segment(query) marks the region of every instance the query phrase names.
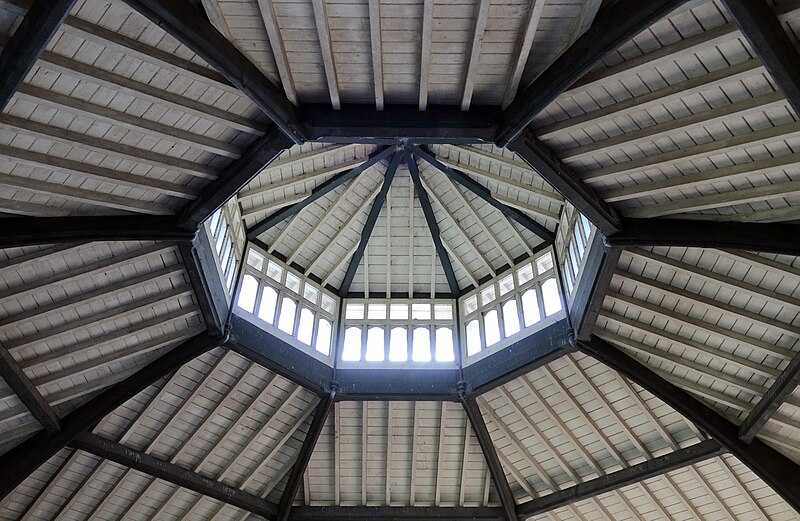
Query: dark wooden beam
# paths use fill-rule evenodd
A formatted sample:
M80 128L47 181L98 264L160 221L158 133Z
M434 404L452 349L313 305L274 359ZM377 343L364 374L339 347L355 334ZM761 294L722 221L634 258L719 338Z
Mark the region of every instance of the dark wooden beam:
M740 29L745 38L758 56L771 77L783 93L795 113L800 115L800 56L781 22L765 0L723 0L723 3Z
M44 432L37 433L0 457L0 468L4 469L0 476L0 500L7 495L28 476L51 457L74 440L79 434L97 423L105 416L134 396L163 377L200 355L226 342L228 337L212 336L204 333L196 336L179 345L130 376L106 389L61 419L61 431L51 436Z
M473 362L466 360L463 369L463 380L467 396L474 397L485 393L522 375L526 374L567 354L575 351L573 331L568 320L565 318L521 339L491 355Z
M330 394L319 403L315 409L314 416L295 463L291 471L278 506L275 521L288 521L293 504L312 454L321 434L327 418L333 405L336 392L332 390Z
M575 292L570 309L570 318L574 328L576 339L589 341L604 299L623 249L615 247L610 247L605 244L603 236L599 233L595 233L593 240L587 247L586 258L582 272L576 282Z
M501 463L481 412L475 398L461 396L461 402L473 431L478 441L484 456L501 502L506 521L516 521L516 503Z
M667 473L720 455L725 452L715 440L706 440L693 445L637 464L612 473L579 484L518 505L516 510L520 521L523 521L529 517L568 505Z
M405 152L406 161L416 194L419 201L439 259L451 292L454 295L459 295L460 289L448 254L442 241L438 225L429 197L420 180L418 168L415 157L408 151Z
M419 112L417 105L386 105L382 111L377 111L374 105L345 105L339 110L333 110L330 104L311 104L299 106L301 124L308 139L335 143L339 142L346 143L360 142L369 143L395 143L402 142L467 144L490 143L494 141L501 114L500 108L475 106L465 113L456 106L428 106L425 112Z
M383 184L373 203L362 230L359 243L349 263L338 292L341 297L346 296L349 290L359 265L362 259L380 213L386 200L390 188L398 167L402 158L402 154L396 151L385 173Z
M187 0L123 0L129 5L176 39L185 45L225 77L234 86L247 96L294 143L301 144L305 141L305 137L299 127L294 107L282 91L270 82L257 67L214 27L205 15L192 3Z
M503 510L495 507L449 507L421 506L409 507L387 506L355 506L351 507L339 506L327 506L315 507L302 506L294 508L290 520L295 521L435 521L504 521Z
M672 246L746 250L791 255L800 255L800 226L792 224L770 223L756 223L725 221L701 221L677 219L635 219L627 218L622 221L624 230L608 237L606 241L608 245L621 247L640 246Z
M619 218L616 213L592 188L585 184L573 170L559 159L555 153L550 150L536 138L532 131L526 130L516 139L508 144L508 148L513 151L548 183L560 193L588 219L606 236L617 232L622 228Z
M0 219L0 248L9 248L41 244L74 243L78 242L141 240L148 241L191 242L195 235L195 231L178 228L174 217L137 215L135 216L105 216L101 218L94 216L36 217L13 217Z
M373 152L365 162L348 171L337 174L315 187L310 195L301 201L277 211L247 231L247 238L252 240L284 220L298 213L344 183L354 179L364 171L387 157L396 150L392 147L386 147Z
M458 401L460 371L456 368L428 369L416 368L412 370L381 367L370 371L368 362L361 362L367 367L359 369L336 369L336 380L338 388L337 399L351 401Z
M196 229L198 225L207 219L219 208L235 195L283 152L293 144L277 127L272 127L266 134L258 139L247 149L243 155L232 163L221 173L220 177L204 188L201 195L195 200L187 204L181 211L178 217L179 224L188 229Z
M746 443L751 443L769 419L800 384L800 354L796 354L785 368L753 408L739 427L739 438Z
M493 197L488 189L467 175L438 161L432 153L425 148L410 144L410 150L443 173L449 178L472 192L485 202L501 212L506 217L518 223L548 243L554 242L555 234L526 214L499 201Z
M800 511L800 482L797 478L800 474L800 466L769 446L757 439L748 444L739 439L737 426L726 419L697 398L661 377L644 365L607 342L593 335L591 341L578 343L580 349L621 374L646 390L673 408L708 434L741 461L796 510Z
M0 112L5 108L17 90L63 22L77 0L37 0L32 5L0 54Z
M91 433L83 431L69 444L73 447L176 485L261 516L273 518L277 510L274 504L237 488L204 476L169 462L158 459L151 455Z
M213 334L222 335L229 309L228 298L225 286L215 265L214 252L204 229L200 229L192 242L179 244L179 250L197 302L208 330Z
M49 435L55 434L61 430L60 420L58 416L21 368L8 350L0 345L0 374L6 383L28 409Z
M503 112L503 123L500 128L496 142L498 146L505 147L526 129L538 114L583 75L596 66L606 55L615 50L654 23L682 4L686 0L650 0L646 2L639 0L619 0L608 8L599 13L591 27L528 87L515 98Z
M311 356L304 353L299 349L269 333L248 319L233 312L227 325L231 336L226 346L232 350L316 394L321 397L328 396L330 389L330 383L334 379L332 367Z

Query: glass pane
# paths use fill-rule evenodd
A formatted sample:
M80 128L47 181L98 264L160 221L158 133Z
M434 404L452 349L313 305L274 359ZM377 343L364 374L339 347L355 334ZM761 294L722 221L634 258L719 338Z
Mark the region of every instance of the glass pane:
M278 323L278 328L290 335L293 335L294 331L294 324L297 305L295 301L285 296L282 300Z
M501 340L500 333L498 315L497 310L492 310L484 315L484 319L485 333L486 345L490 347Z
M311 346L312 340L315 314L309 309L304 307L301 311L298 327L297 338L305 344Z
M216 229L219 223L220 218L222 214L223 210L222 208L218 208L214 213L211 218L210 224L210 228L212 235L216 232Z
M518 283L521 285L533 279L534 275L532 264L528 263L521 267L517 271Z
M551 253L547 251L547 253L537 259L536 260L538 274L543 274L553 268L553 262Z
M287 289L299 294L300 291L301 279L295 275L287 272L285 285Z
M313 304L317 303L319 295L319 290L307 282L304 287L303 292L304 298Z
M348 303L346 307L345 314L345 319L364 319L364 304L358 303Z
M231 240L226 239L222 254L220 258L220 264L223 268L227 265L232 249L233 244Z
M469 314L475 312L478 308L477 299L477 295L473 295L464 301L464 313Z
M366 361L384 361L384 329L377 327L370 327L367 332L367 342L365 358Z
M252 249L248 251L247 264L260 271L263 269L264 264L266 260L264 256Z
M517 304L516 300L511 300L503 304L502 308L503 316L503 320L505 336L508 337L513 335L520 331L520 325Z
M573 280L571 275L568 271L567 266L567 264L564 265L565 269L564 274L565 274L564 279L565 284L568 292L569 293L571 294L573 287Z
M386 318L386 305L381 303L382 304L374 304L372 303L368 305L368 310L367 314L369 319L382 320Z
M408 333L406 329L401 327L396 327L391 329L390 337L389 356L389 360L393 362L402 362L407 360L408 356Z
M226 285L229 290L232 288L234 280L236 273L237 263L234 257L232 265L229 269L227 276Z
M319 323L317 335L315 342L315 348L317 351L326 355L330 355L330 349L332 330L332 326L331 322L325 319L321 319Z
M254 313L256 297L258 286L258 282L256 278L249 274L245 274L241 287L237 301L237 305L242 309L250 313Z
M558 286L555 278L548 278L542 285L544 308L546 316L550 316L562 310L562 306L560 296L558 290Z
M536 323L541 319L540 314L537 296L535 289L530 289L522 295L522 304L525 326L528 327Z
M581 259L583 257L584 249L584 244L583 239L580 234L579 227L578 229L579 223L576 223L574 227L574 232L573 234L575 238L578 255Z
M436 335L435 339L436 345L436 354L435 359L439 362L451 362L455 360L454 353L453 336L451 328L436 328Z
M400 320L404 320L408 319L408 304L390 304L390 319Z
M416 362L431 362L430 329L421 327L413 329L412 360Z
M342 353L342 360L347 361L361 361L361 329L357 327L351 327L346 329L344 339Z
M450 304L434 304L434 318L440 320L452 320L453 316L452 305Z
M265 286L262 291L262 296L258 312L258 317L272 325L274 322L275 314L277 303L278 294L271 286Z
M267 269L267 276L280 283L282 282L283 268L278 265L272 261L269 261Z
M499 290L501 296L513 290L514 286L513 275L509 274L500 280L499 285Z
M571 263L573 269L573 273L575 273L576 277L579 272L579 258L575 249L575 244L574 242L570 244L569 251L570 255L569 255Z
M494 285L491 285L481 291L481 306L484 306L489 303L493 301L496 297L496 293Z
M582 225L584 231L585 237L587 238L587 242L591 232L591 225L588 219L582 214L580 216L580 221Z
M323 310L329 313L333 313L335 308L335 300L329 296L323 293L321 301L321 306Z
M475 319L467 323L466 327L467 345L467 356L471 356L481 351L481 342L478 319Z
M431 304L418 304L414 303L416 304L412 304L412 319L429 320L431 317Z
M219 234L217 237L215 248L218 255L220 254L224 240L226 239L227 223L224 219L221 224L221 228Z

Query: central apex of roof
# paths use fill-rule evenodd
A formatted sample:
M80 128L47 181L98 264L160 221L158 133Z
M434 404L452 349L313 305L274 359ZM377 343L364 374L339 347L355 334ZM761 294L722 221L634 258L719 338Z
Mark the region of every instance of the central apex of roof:
M529 167L509 151L489 145L386 146L362 144L341 145L313 143L288 149L238 194L238 201L249 239L319 282L344 294L415 295L453 295L495 276L499 270L531 255L539 246L551 244L564 200ZM443 251L453 262L441 263Z

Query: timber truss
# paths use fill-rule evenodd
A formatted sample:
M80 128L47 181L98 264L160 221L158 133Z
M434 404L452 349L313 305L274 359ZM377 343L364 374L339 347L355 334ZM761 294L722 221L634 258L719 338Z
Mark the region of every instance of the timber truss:
M595 65L598 60L683 3L679 0L620 0L600 13L591 28L505 109L474 108L465 113L449 107L429 107L425 113L389 105L379 113L368 107L346 106L337 111L315 106L294 107L200 12L181 0L124 0L188 47L255 103L273 125L194 200L173 217L122 216L103 218L10 218L0 220L0 247L110 240L154 240L178 243L208 329L59 419L4 348L0 360L2 375L45 429L0 458L0 496L5 496L63 447L72 446L276 521L312 519L323 521L366 519L478 519L515 521L649 478L727 452L734 455L800 512L800 467L754 436L800 380L800 357L795 357L740 427L614 347L591 333L622 247L660 245L727 248L800 255L795 226L776 224L726 224L672 220L624 220L527 129L536 114ZM272 215L247 232L253 238L378 161L388 162L382 199L399 163L407 163L434 242L439 234L417 170L417 161L425 161L546 241L552 241L552 233L520 212L504 205L468 176L439 162L424 145L435 143L495 143L513 150L592 222L602 234L593 246L568 319L513 346L482 364L444 375L422 371L400 378L388 371L373 379L326 367L230 313L221 282L210 268L210 246L199 226L289 146L312 140L383 145L367 162L320 185L309 198ZM476 399L488 389L576 349L596 358L680 412L710 438L706 441L522 504L516 504ZM90 428L127 400L196 357L223 345L306 387L321 398L280 502L276 504L93 434ZM462 403L488 465L503 508L431 507L291 507L326 417L336 400L379 399L456 401ZM795 109L800 108L800 58L764 1L723 0ZM76 0L37 0L0 55L0 108L7 104L74 4ZM345 296L377 216L375 203L339 293ZM436 249L454 294L459 294L445 249L439 240Z

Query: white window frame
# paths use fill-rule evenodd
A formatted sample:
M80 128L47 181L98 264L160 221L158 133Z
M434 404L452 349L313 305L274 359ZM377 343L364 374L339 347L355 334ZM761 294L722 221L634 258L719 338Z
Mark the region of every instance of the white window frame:
M232 213L227 204L219 208L205 221L204 226L209 239L218 275L225 289L229 305L232 301L237 272L241 261L241 255L233 233L233 225L236 221L236 217Z
M251 250L265 258L261 269L257 269L248 262L245 262L235 293L236 298L233 302L234 312L239 316L328 365L332 366L337 352L338 340L338 312L342 302L337 296L272 256L257 246L250 244L243 255L248 260ZM252 275L258 283L253 311L252 313L238 306L238 300L246 275ZM296 301L296 308L292 335L278 328L278 324L284 296ZM261 318L258 314L265 286L271 287L277 294L273 324ZM314 314L314 325L311 337L312 345L304 344L297 337L302 308L309 308ZM317 350L315 345L321 319L331 322L330 350L328 355ZM267 269L270 261L283 269L279 282L267 275ZM286 279L289 272L300 280L300 288L297 292L286 287ZM303 296L307 285L318 291L317 302L312 303ZM330 311L323 309L321 303L324 294L333 301L333 309Z
M548 247L499 275L458 299L461 358L465 367L489 356L557 322L566 316L566 304L556 267L559 260L552 247ZM525 327L522 295L532 288L535 288L539 308L540 320L531 326ZM545 316L545 311L542 284L549 279L554 279L561 304L561 310L549 316ZM505 336L502 305L513 299L516 300L520 330L513 335ZM485 315L492 310L497 310L500 341L490 346L486 347ZM473 355L467 356L467 325L474 319L478 320L481 345L481 350ZM538 273L535 262L548 253L552 256L553 267L542 273ZM521 268L528 264L532 265L534 275L532 279L521 284L519 282L518 273ZM510 274L513 276L514 288L501 296L499 283ZM487 304L482 304L480 295L486 288L495 287L495 299ZM477 310L465 314L465 302L474 296L478 299Z
M565 231L564 240L559 249L562 252L558 256L565 290L567 297L568 304L572 304L576 290L584 273L590 247L597 232L596 228L574 207L572 212L561 224ZM578 255L578 243L583 247L583 254ZM587 233L586 227L590 228Z
M342 304L341 325L337 342L337 367L344 369L373 369L377 368L396 369L448 369L459 368L459 356L460 350L455 299L372 299L343 299ZM380 361L366 361L367 331L373 327L381 327L384 331L384 359ZM428 328L430 337L431 360L427 362L413 361L413 330L421 327ZM407 334L407 361L390 361L389 356L391 330L397 327L405 327ZM359 361L346 361L342 359L345 333L351 327L361 328L361 355ZM436 328L447 327L452 331L453 353L454 361L436 361ZM412 319L412 304L427 304L431 306L431 319ZM386 306L385 319L368 319L368 308L369 304L382 304ZM404 304L408 306L408 319L391 319L391 304ZM364 318L347 319L347 304L364 304ZM451 307L451 319L435 319L435 304L445 304Z

